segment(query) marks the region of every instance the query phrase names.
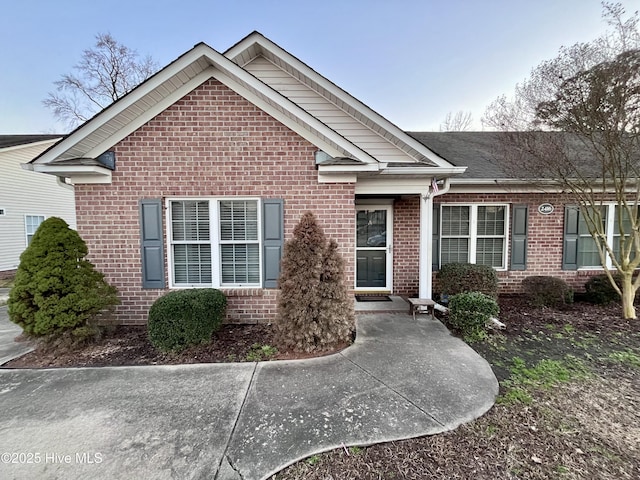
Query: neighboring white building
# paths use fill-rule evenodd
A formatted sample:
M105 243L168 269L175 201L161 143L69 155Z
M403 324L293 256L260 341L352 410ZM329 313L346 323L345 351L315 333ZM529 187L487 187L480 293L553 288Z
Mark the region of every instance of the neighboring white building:
M62 137L58 135L0 135L0 278L5 272L17 270L20 255L25 249L40 223L48 217L55 216L63 218L72 228L76 228L75 204L73 187L59 182L57 177L24 170L20 165L28 162L57 142Z

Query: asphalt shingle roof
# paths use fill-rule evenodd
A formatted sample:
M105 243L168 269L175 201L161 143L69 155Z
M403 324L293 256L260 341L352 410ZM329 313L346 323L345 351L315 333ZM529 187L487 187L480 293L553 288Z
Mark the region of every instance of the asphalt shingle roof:
M43 134L42 135L36 134L26 134L22 135L0 135L0 148L5 148L37 142L59 138L63 137L65 135L61 135Z
M492 179L509 178L498 165L495 159L498 150L500 133L496 132L405 132L455 166L468 166L467 170L461 177L466 178L488 178Z

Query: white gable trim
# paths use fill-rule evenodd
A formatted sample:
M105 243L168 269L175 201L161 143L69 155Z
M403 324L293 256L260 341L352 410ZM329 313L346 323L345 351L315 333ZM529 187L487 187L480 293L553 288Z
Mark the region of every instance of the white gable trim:
M109 122L144 98L165 85L175 86L175 83L182 83L171 93L156 103L150 108L140 108L143 112L96 145L84 151L67 154L69 158L78 157L94 158L110 148L170 105L208 79L212 77L217 79L288 126L308 140L334 156L350 156L366 163L376 163L375 159L283 96L234 63L205 44L200 44L84 124L65 139L36 159L34 163L47 164L59 159L65 159L65 154L102 128L108 128ZM191 78L185 81L184 77L187 69L193 71L202 70ZM204 60L210 67L208 68L200 62Z
M315 91L319 90L318 86L327 91L346 106L345 111L352 115L351 109L356 113L355 117L389 142L394 144L415 158L416 154L440 167L453 167L450 163L432 151L373 110L340 88L286 51L266 38L258 32L254 32L225 52L225 56L237 62L242 62L241 66L245 65L261 53L267 52L283 61L301 75L296 78Z

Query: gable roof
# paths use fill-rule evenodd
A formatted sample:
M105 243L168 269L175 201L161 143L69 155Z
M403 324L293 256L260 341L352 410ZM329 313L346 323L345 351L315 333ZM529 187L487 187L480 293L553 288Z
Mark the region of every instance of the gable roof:
M95 159L208 79L216 79L333 157L344 157L356 160L357 164L348 167L352 171L378 171L387 168L387 160L372 155L366 144L358 141L358 132L350 134L329 121L321 119L243 67L259 56L267 57L307 88L311 89L325 101L335 106L384 140L390 147L402 153L404 162L414 162L427 170L442 169L442 175L460 174L465 169L455 167L376 113L255 31L222 55L202 42L198 44L127 94L80 126L60 142L32 161L33 170L65 176L84 175L103 177L100 181L110 182L111 171ZM331 172L335 165L326 165L326 171Z

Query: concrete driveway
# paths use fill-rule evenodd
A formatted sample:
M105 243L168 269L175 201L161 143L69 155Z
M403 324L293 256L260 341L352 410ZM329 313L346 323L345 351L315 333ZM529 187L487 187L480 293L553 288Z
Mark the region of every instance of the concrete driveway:
M304 457L344 445L364 445L448 431L483 414L492 406L499 387L489 365L459 339L452 337L441 323L427 316L415 321L406 314L359 314L355 344L339 354L312 360L233 364L63 369L0 370L0 478L77 479L261 479Z

